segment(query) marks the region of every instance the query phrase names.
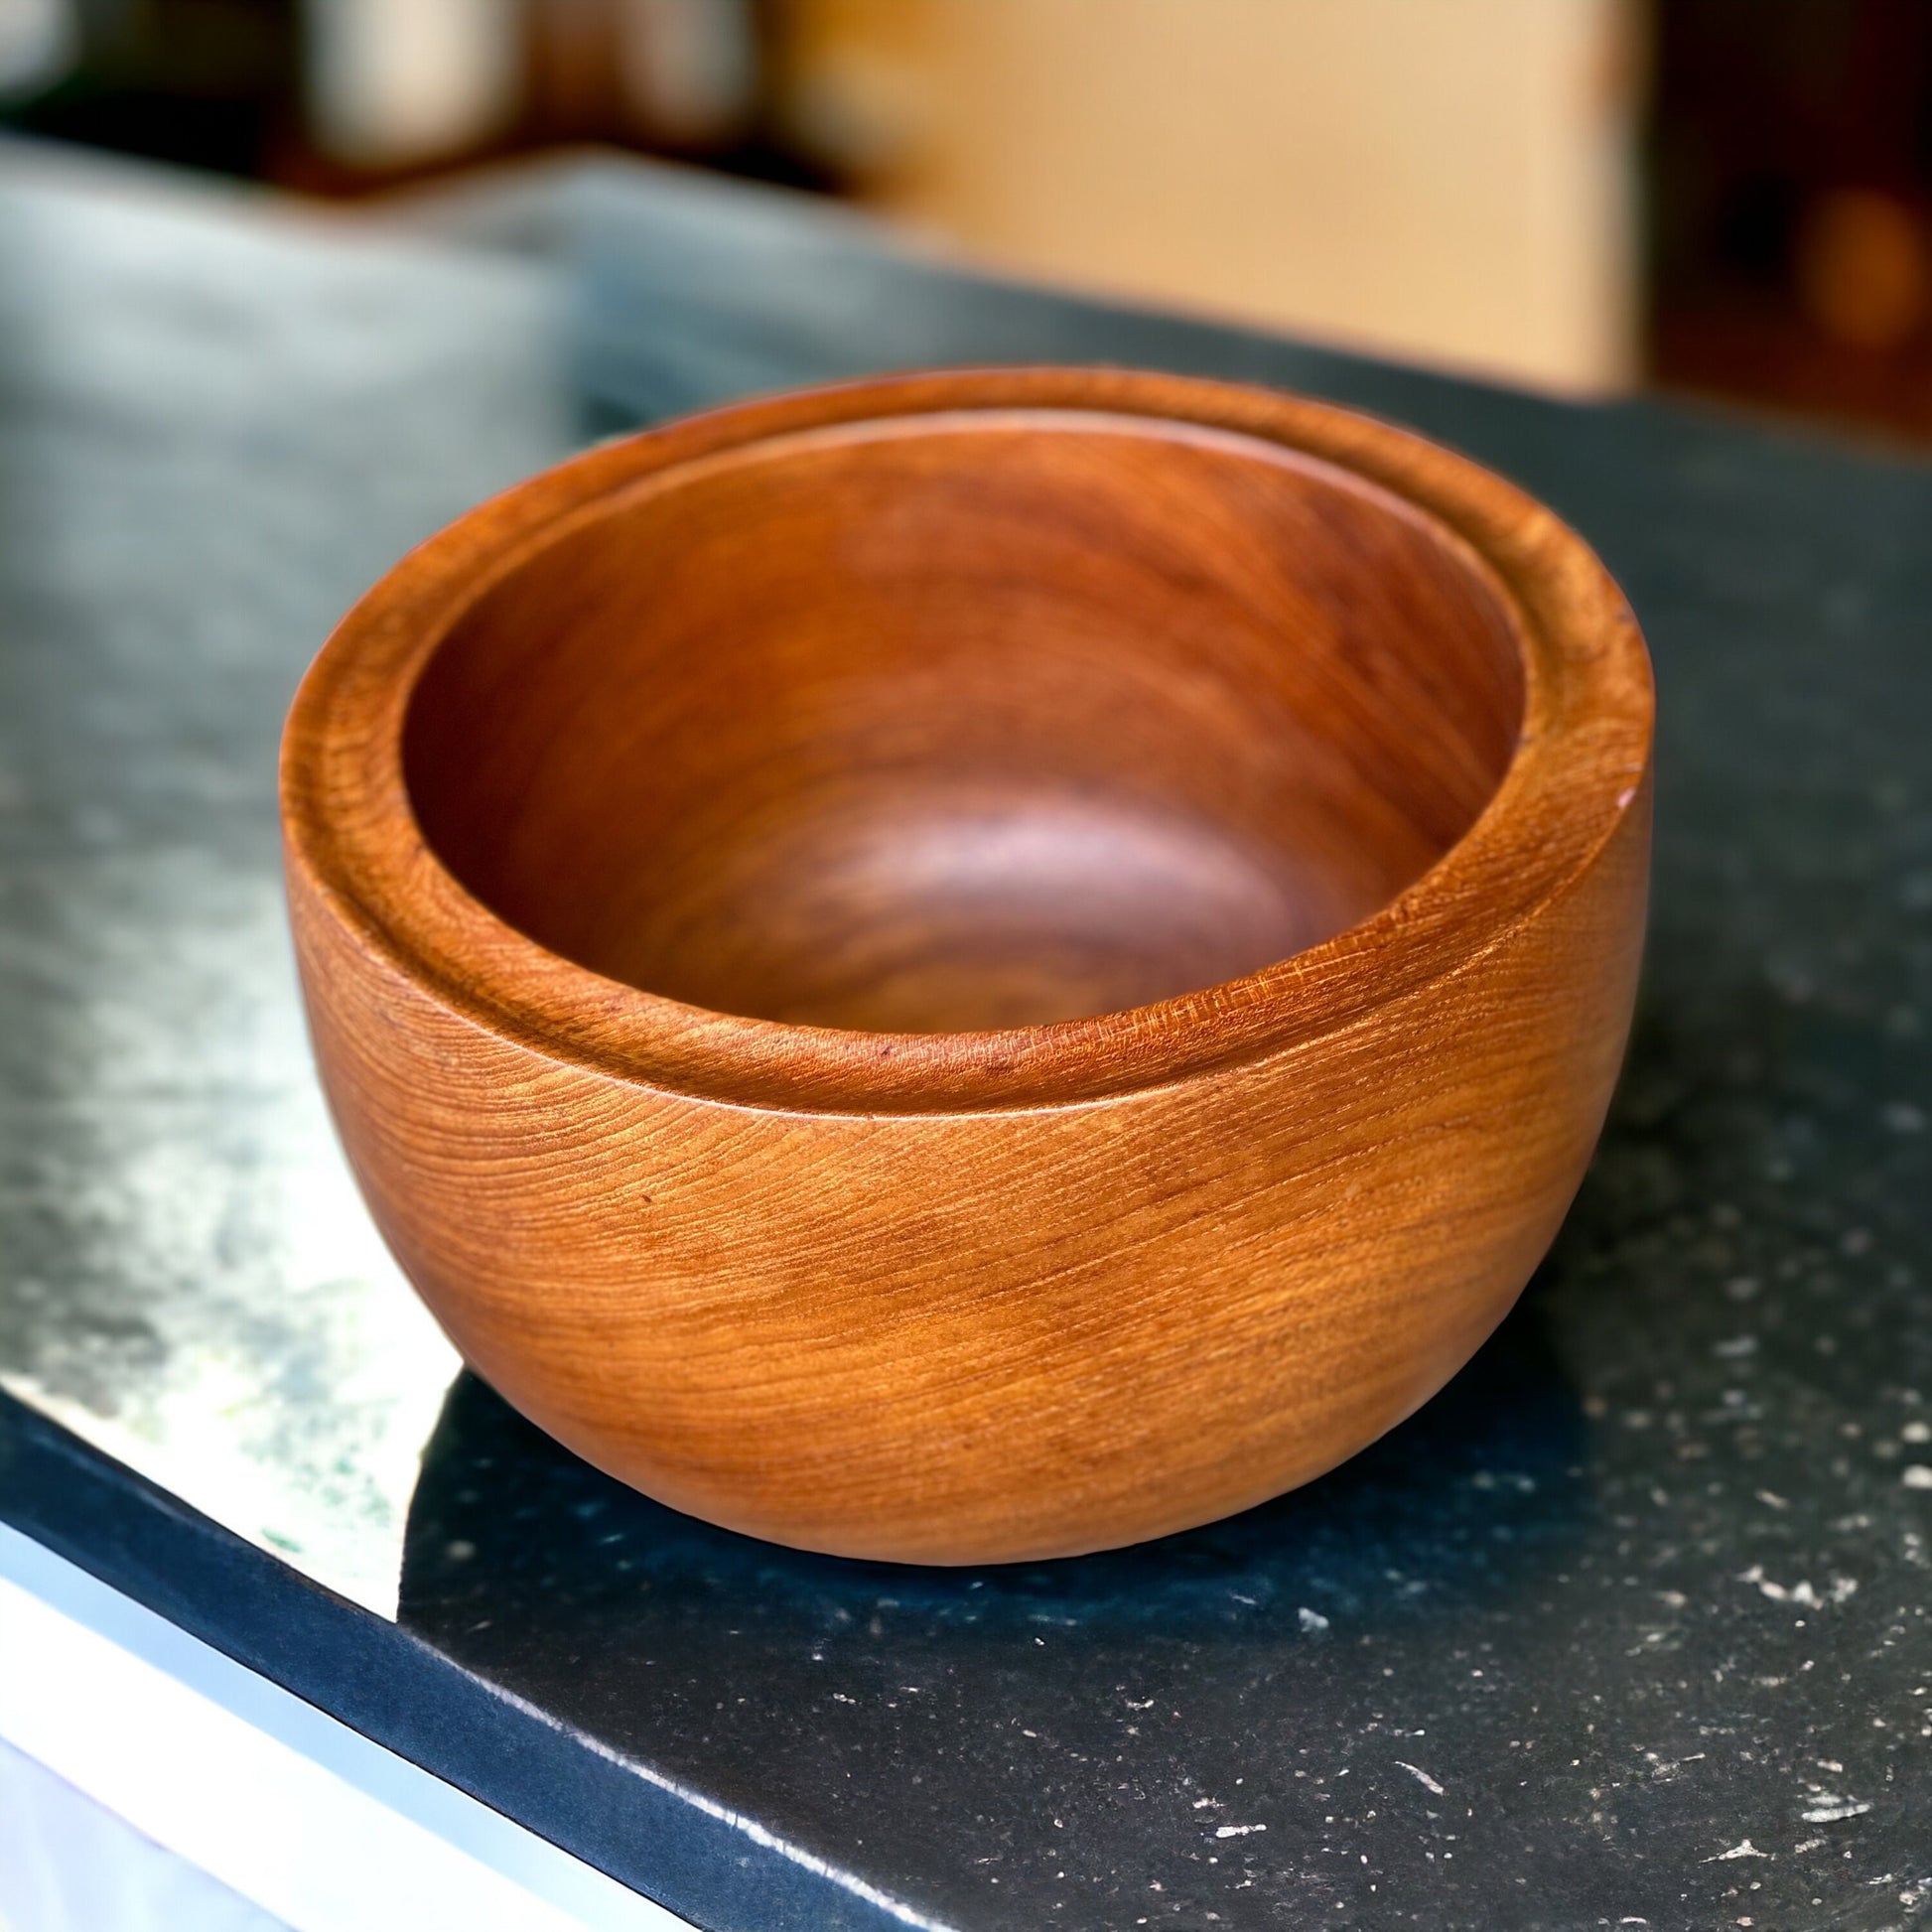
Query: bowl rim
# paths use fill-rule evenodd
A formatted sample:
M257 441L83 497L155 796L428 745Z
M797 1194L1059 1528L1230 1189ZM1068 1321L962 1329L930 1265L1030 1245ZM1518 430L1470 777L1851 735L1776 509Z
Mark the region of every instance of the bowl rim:
M279 801L293 909L324 908L364 952L461 1020L530 1053L644 1089L769 1111L881 1114L1031 1110L1098 1101L1259 1060L1338 1030L1470 963L1563 897L1648 796L1655 711L1650 659L1627 602L1588 545L1543 504L1486 469L1414 433L1352 410L1247 384L1111 368L1024 367L919 371L797 390L729 405L590 448L472 509L399 561L342 620L301 681L282 738ZM1523 660L1523 719L1516 746L1491 797L1459 838L1411 886L1355 925L1255 973L1129 1010L1016 1029L940 1034L866 1033L712 1012L605 976L554 952L507 923L452 875L417 824L403 765L403 731L417 679L454 624L505 576L572 529L712 460L760 445L960 414L1148 422L1255 445L1425 519L1501 598Z

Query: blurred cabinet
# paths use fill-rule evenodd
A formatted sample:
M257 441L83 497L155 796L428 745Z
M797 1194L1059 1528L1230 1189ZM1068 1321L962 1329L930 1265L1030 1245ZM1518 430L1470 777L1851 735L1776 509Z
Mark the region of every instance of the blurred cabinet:
M1408 356L1574 390L1618 388L1636 375L1640 332L1638 185L1644 9L1631 0L788 0L781 93L789 129L880 209L918 221L992 262Z

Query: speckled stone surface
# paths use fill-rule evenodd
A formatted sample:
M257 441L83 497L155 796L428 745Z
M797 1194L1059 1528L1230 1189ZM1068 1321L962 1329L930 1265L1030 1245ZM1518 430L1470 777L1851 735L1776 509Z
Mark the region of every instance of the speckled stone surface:
M110 1470L13 1406L0 1413L0 1513L704 1925L1672 1927L1912 1927L1932 1907L1932 468L1648 406L1580 410L1204 327L974 282L890 257L858 228L712 187L595 169L421 212L482 256L469 315L490 357L418 369L418 408L436 398L438 489L455 499L499 481L501 442L464 443L465 395L557 380L583 433L750 388L901 362L1022 358L1138 361L1295 384L1401 417L1506 470L1574 519L1621 577L1654 645L1661 703L1656 895L1639 1028L1605 1144L1555 1251L1511 1319L1459 1380L1412 1422L1326 1480L1245 1517L1145 1549L1032 1570L932 1574L799 1557L680 1519L588 1471L465 1376L447 1394L402 1525L363 1521L363 1568L401 1557L400 1627L332 1599ZM345 500L340 542L317 525L310 451L383 433L378 373L323 386L298 309L338 272L312 263L305 294L257 319L284 347L270 439L176 529L192 573L138 552L167 594L141 637L63 619L71 664L17 685L46 710L7 741L58 772L86 718L114 715L128 820L180 810L173 847L197 852L209 803L163 792L196 731L231 840L222 860L253 892L273 863L263 735L319 614L417 532L428 498ZM112 438L170 433L166 367L151 362L145 427L98 369L3 402L0 477L8 489ZM9 582L77 611L176 487L163 466L108 518L39 497L34 550L0 536ZM294 1098L250 1092L266 1173L223 1168L256 1286L220 1274L220 1223L181 1235L173 1281L202 1265L259 1310L293 1269L267 1193ZM72 1011L54 938L34 966L36 1027L5 1049L12 1161L34 1153L36 1080L97 1105L105 1075L54 1053ZM300 1443L336 1412L325 1352L301 1387L274 1384L288 1330L266 1319L229 1337ZM208 519L227 515L247 558L291 528L285 601L235 628L236 583L207 567ZM162 663L218 635L251 696L191 714L176 708ZM0 1276L6 1346L58 1360L85 1299L13 1300ZM453 267L397 244L362 299L407 307ZM83 1251L138 1324L145 1277L102 1235ZM185 244L160 278L187 305L214 270ZM191 1147L228 1145L214 1099L179 1126ZM83 1278L44 1225L35 1279ZM230 942L275 1001L252 918ZM38 850L35 833L5 851L11 889ZM65 563L50 547L77 527L90 546ZM263 350L236 337L236 384Z

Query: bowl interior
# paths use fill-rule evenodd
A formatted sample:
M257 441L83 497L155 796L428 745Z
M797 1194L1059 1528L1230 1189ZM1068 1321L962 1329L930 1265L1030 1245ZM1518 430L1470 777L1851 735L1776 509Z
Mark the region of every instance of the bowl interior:
M497 577L450 629L421 674L405 720L405 782L426 840L471 894L539 943L599 973L715 1012L858 1030L928 1034L1018 1027L1127 1009L1242 976L1356 923L1415 881L1466 830L1499 784L1522 727L1523 667L1508 605L1475 557L1430 518L1343 472L1262 440L1163 420L1045 410L986 410L856 423L759 442L661 473L579 515Z

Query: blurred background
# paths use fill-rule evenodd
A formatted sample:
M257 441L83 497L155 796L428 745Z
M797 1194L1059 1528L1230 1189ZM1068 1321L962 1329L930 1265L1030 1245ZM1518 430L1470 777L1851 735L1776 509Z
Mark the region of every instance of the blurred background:
M366 197L567 146L610 145L848 200L983 264L1466 371L1587 395L1649 387L1694 391L1921 440L1932 438L1932 0L0 0L0 123L333 198Z

